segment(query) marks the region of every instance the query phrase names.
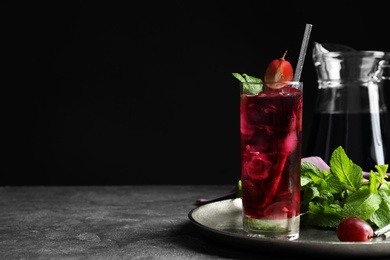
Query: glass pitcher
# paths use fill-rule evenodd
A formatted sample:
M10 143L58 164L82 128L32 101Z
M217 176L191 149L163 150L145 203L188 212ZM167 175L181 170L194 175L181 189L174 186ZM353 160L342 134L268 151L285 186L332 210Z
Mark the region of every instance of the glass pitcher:
M310 156L319 156L329 163L332 153L338 146L342 146L351 160L365 171L376 170L374 165L390 164L390 130L388 113L383 93L384 67L388 65L389 53L378 51L356 51L344 45L322 44L315 42L312 56L318 79L318 86L317 97L311 133L307 150Z

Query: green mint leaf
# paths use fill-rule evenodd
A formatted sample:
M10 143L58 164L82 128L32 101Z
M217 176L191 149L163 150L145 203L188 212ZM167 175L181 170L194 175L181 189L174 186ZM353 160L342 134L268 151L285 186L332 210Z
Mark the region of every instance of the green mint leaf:
M341 182L339 178L333 174L331 174L327 176L326 180L329 191L330 192L333 194L341 194L345 189L345 185Z
M355 164L349 159L344 150L340 145L339 147L334 150L331 156L330 165L331 172L344 184L347 189L355 191L359 189L362 184L363 179L362 170L359 166Z
M314 182L319 179L324 179L324 175L322 171L313 163L309 162L302 162L301 165L301 176L305 177L314 181Z
M263 84L249 84L252 83L262 83L262 80L259 78L247 75L247 74L232 73L232 75L236 78L242 83L243 83L243 92L247 94L254 95L256 95L263 90Z
M312 226L324 228L333 228L337 226L343 218L341 212L342 214L342 209L339 205L335 204L329 204L331 205L311 202L309 206L309 211L302 215L301 216L301 221L307 226Z
M303 211L307 211L307 209L306 205L308 206L312 200L313 201L316 198L320 197L320 193L317 187L312 186L314 187L310 187L304 190L303 194L301 196L301 212Z
M380 203L379 207L371 216L369 220L371 222L380 228L390 223L390 190L388 189L380 189L379 192L382 198L382 202Z
M386 165L376 165L375 167L378 171L378 173L382 179L384 179L388 178L387 173L388 168L388 164L384 164Z
M247 225L249 229L257 230L256 229L268 230L273 233L283 232L287 232L288 230L288 229L279 225L270 223L271 222L261 219L260 219L251 218L247 219Z
M261 79L256 77L250 76L244 73L243 76L245 78L246 82L255 83L262 83L262 80Z
M305 189L305 187L313 186L314 185L320 187L327 188L327 183L323 181L327 179L325 178L328 178L329 174L326 170L321 171L316 165L310 162L302 162L301 165L301 189Z
M371 170L369 176L369 188L370 192L374 194L378 194L377 183L377 177L375 173Z
M300 181L301 189L305 189L303 188L307 186L310 187L310 185L312 182L312 181L309 177L305 176L302 175L300 179Z
M343 212L344 217L353 216L357 216L365 220L369 219L374 212L378 209L382 201L381 195L371 193L369 189L366 187L352 193L346 200L344 206L344 214Z
M387 173L388 165L387 164L383 165L376 165L375 168L379 171L377 172L370 171L372 172L369 172L375 174L376 180L378 184L377 188L380 189L382 185L386 185L388 184L385 179L388 178Z
M243 83L247 81L245 79L242 75L241 77L241 74L237 73L233 73L231 74L241 82Z

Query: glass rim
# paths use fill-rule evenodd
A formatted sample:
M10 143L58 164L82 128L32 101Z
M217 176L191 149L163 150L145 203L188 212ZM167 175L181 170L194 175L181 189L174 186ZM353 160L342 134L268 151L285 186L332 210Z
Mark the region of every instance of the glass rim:
M240 82L240 84L262 84L260 85L269 84L273 84L277 83L277 84L281 83L288 84L292 85L303 84L303 81L297 81L291 80L293 81L270 81L264 82L266 81L260 82Z
M390 52L381 51L373 50L364 50L362 51L332 51L324 53L316 54L315 53L314 57L319 57L319 58L323 57L328 58L349 57L371 57L382 58L390 56Z

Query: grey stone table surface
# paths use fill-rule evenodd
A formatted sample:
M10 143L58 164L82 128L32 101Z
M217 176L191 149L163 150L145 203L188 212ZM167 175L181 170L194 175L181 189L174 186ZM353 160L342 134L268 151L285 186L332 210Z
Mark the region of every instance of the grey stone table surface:
M121 259L292 259L297 257L293 255L282 258L276 255L247 250L243 248L233 246L209 237L190 221L188 215L191 210L195 208L194 201L200 197L212 197L221 195L229 191L233 187L227 186L188 185L184 186L176 185L168 186L160 185L141 185L137 186L8 186L0 187L0 259L67 259L71 260L80 259L108 259L112 260Z

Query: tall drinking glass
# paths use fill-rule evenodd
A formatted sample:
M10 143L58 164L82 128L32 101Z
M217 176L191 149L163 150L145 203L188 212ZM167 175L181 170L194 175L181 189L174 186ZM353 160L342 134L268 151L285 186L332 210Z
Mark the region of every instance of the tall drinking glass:
M243 228L246 233L251 236L292 240L299 238L300 210L300 187L301 153L302 116L303 94L303 82L291 82L273 83L271 88L262 83L240 83L241 90L240 95L241 170L243 214ZM257 94L253 93L253 89L261 91Z

